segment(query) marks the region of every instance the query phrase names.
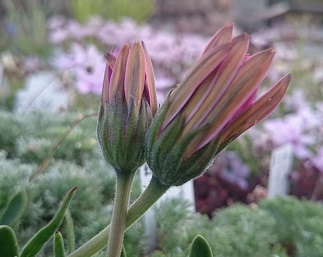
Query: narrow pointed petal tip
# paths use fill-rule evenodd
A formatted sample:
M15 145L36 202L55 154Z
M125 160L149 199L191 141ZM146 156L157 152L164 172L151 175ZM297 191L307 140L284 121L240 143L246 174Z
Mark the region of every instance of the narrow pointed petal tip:
M219 151L226 147L229 143L240 135L245 131L257 124L263 120L274 111L282 100L287 90L291 80L291 74L287 74L282 78L264 94L243 112L236 117L235 120L224 129L221 135L219 143Z
M135 42L131 47L128 55L125 73L124 84L124 90L126 101L129 107L131 106L132 98L135 102L136 106L140 106L142 95L144 90L145 78L145 70L144 55L141 46L139 42Z
M202 54L202 55L204 54L211 49L221 45L224 44L231 42L232 35L233 29L233 24L228 24L219 30L209 41Z
M144 162L145 137L149 126L151 125L153 116L157 111L157 103L154 82L154 75L151 61L145 48L142 42L139 41L132 44L125 44L115 55L111 54L106 55L107 62L103 84L100 108L97 125L97 134L102 152L107 162L115 169L117 173L134 173Z
M139 41L144 54L144 58L146 75L146 81L145 86L146 86L145 90L146 90L148 96L147 96L152 112L152 113L154 117L157 111L157 98L155 86L155 78L153 66L151 59L149 55L146 47L143 41Z

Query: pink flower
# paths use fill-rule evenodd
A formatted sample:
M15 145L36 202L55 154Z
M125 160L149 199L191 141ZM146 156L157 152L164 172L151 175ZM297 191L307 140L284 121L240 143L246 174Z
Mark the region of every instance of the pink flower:
M133 172L144 163L144 145L146 132L157 110L157 105L153 67L150 58L144 45L142 42L135 42L132 46L125 44L116 57L111 54L107 54L107 62L103 84L97 130L98 138L105 158L110 165L115 168L116 172Z
M271 49L249 56L247 52L249 44L249 38L247 34L232 38L232 26L226 26L217 33L210 41L202 54L183 80L169 95L152 124L147 137L147 163L153 172L164 185L180 185L202 173L212 159L228 144L242 133L269 115L277 106L286 92L290 79L290 74L284 77L262 96L257 99L256 93L268 70L272 61L274 53Z

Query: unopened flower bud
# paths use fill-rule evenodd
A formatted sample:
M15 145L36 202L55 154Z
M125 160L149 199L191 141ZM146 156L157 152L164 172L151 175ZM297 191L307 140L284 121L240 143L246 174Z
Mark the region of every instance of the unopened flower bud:
M125 44L115 58L112 54L107 54L107 62L104 79L98 120L97 131L98 139L104 156L107 162L118 172L133 172L144 163L144 144L146 132L151 123L156 112L157 106L154 77L154 74L151 61L143 42L135 42L133 45Z
M271 49L249 56L247 53L249 42L247 33L232 39L232 26L226 26L213 37L196 63L180 84L170 94L156 116L147 134L146 153L147 162L155 177L159 179L162 184L172 186L182 185L189 180L202 174L213 159L223 148L242 133L269 115L277 106L286 92L290 79L290 75L285 76L261 97L256 100L256 93L270 66L274 53Z

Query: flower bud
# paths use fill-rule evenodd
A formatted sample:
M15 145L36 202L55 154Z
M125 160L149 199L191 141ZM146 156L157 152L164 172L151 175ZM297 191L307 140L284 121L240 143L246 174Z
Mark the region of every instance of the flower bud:
M132 46L125 44L115 58L112 54L107 54L107 62L104 79L97 128L98 139L104 156L107 162L118 172L133 172L144 163L144 145L146 132L151 123L152 119L156 112L157 106L154 77L154 74L151 61L143 42L135 42Z
M246 130L268 116L277 106L286 92L290 79L290 74L284 77L260 98L256 100L256 93L270 66L274 53L271 49L249 56L247 53L249 41L247 33L232 39L232 26L227 26L218 32L211 40L200 57L180 84L170 93L165 102L157 114L147 134L146 153L147 163L154 174L162 184L170 186L178 186L199 175L204 171L216 155L234 139Z

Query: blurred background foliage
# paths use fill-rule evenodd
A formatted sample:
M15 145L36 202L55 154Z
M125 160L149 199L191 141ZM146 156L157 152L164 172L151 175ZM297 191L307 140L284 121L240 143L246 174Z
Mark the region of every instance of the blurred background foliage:
M137 0L133 1L129 0L112 0L108 1L102 0L93 1L89 0L71 0L70 8L72 16L78 21L82 23L87 22L91 17L96 16L100 16L106 19L114 20L115 21L119 21L123 18L127 17L132 19L139 23L146 21L150 18L154 10L154 6L153 1L149 0Z
M8 50L25 55L37 54L41 56L48 56L52 47L49 46L47 26L46 25L48 16L56 15L67 14L81 23L86 23L92 16L99 16L105 19L119 21L125 17L130 18L140 23L148 20L154 12L154 3L150 0L137 0L133 1L129 0L98 0L94 1L88 0L77 0L65 1L28 0L24 1L18 0L9 1L3 0L0 3L0 13L2 13L0 20L0 30L1 34L0 45L0 50Z
M102 84L105 52L116 50L126 41L144 39L156 69L156 82L160 100L180 80L190 65L199 55L208 38L200 34L185 33L178 30L171 15L164 31L160 25L152 26L152 17L157 8L153 0L55 0L0 0L0 218L9 202L17 193L25 192L29 202L14 227L20 246L51 219L65 193L72 187L77 186L78 190L69 208L75 225L76 245L79 246L102 229L109 223L115 182L114 173L102 158L95 135L97 105ZM315 195L316 203L304 199L314 199L314 188L323 188L320 182L323 175L322 121L323 113L323 64L320 45L320 22L312 23L312 18L297 18L278 19L278 26L265 27L251 35L251 50L258 51L272 46L278 52L264 87L268 86L280 76L291 70L293 74L292 85L284 102L268 121L235 142L217 159L204 176L195 181L197 210L203 214L192 212L193 207L181 199L166 200L155 208L157 219L157 244L154 252L147 252L144 227L141 221L127 231L125 245L128 256L178 257L187 256L188 246L196 234L202 234L209 242L216 257L231 256L274 257L321 257L323 251L322 194ZM68 105L56 112L31 111L28 107L22 112L16 111L17 92L25 88L27 78L35 73L52 70L60 83L60 90L68 93ZM290 179L291 192L299 198L289 197L265 200L271 150L287 142L292 143L296 158ZM133 193L133 199L140 194L140 183L137 177ZM52 245L47 245L40 256L50 256ZM284 142L279 141L279 134L293 135ZM305 157L297 155L299 150L312 154ZM305 1L289 0L293 3L302 3ZM105 253L98 253L95 257L102 257ZM323 0L309 1L321 4ZM66 223L61 228L64 235ZM50 86L44 82L43 88ZM255 192L260 188L260 196Z

